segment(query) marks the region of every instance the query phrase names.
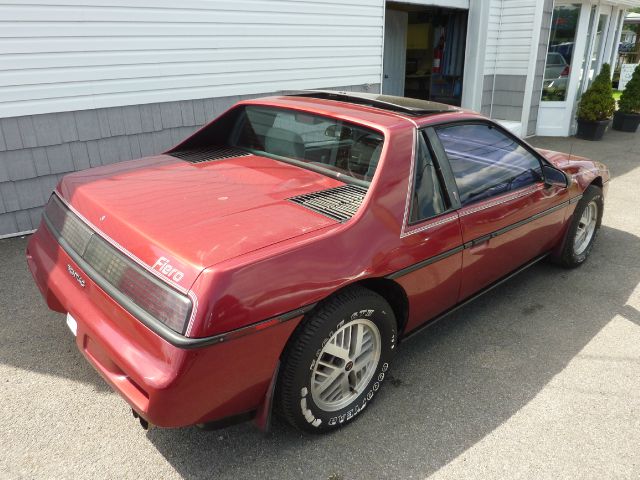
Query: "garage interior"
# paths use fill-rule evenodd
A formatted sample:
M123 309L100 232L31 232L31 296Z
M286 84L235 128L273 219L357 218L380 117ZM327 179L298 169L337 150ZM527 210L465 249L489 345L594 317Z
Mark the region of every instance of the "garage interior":
M382 88L383 94L398 95L440 102L459 106L461 101L468 14L466 10L437 7L428 7L388 2L386 10L384 48L384 79Z

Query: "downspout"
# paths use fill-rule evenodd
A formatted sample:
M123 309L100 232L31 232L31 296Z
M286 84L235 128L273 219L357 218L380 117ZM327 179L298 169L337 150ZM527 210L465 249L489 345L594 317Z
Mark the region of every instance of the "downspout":
M382 27L383 25L382 38L381 62L380 85L379 92L381 95L383 91L384 77L384 50L385 46L386 26L386 0L382 6Z

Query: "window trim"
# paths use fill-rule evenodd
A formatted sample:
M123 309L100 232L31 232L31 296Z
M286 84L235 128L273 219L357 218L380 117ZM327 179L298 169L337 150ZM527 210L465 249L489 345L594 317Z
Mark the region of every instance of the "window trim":
M462 206L460 200L460 195L450 163L443 146L438 137L434 127L431 125L424 129L425 132L426 140L435 156L435 160L440 167L444 178L444 186L443 186L450 201L451 210L459 210ZM452 125L459 122L451 122Z
M543 167L545 164L557 168L546 159L530 145L496 122L486 119L479 118L475 119L452 121L445 121L432 124L426 127L434 132L429 138L432 143L433 150L439 155L438 160L440 165L447 164L447 173L450 177L450 181L453 182L451 187L455 193L454 196L458 199L459 209L466 208L480 202L492 199L512 192L516 192L522 189L529 188L533 185L546 184ZM526 185L510 192L504 192L464 205L460 203L460 195L450 163L443 146L437 134L436 129L446 127L457 126L459 125L482 125L494 128L516 143L521 146L539 162L542 179L530 185ZM449 188L449 182L447 182L447 188Z
M426 129L430 128L434 130L440 127L467 124L485 124L497 129L513 140L519 143L522 147L526 149L533 155L538 158L541 163L556 167L550 162L531 145L498 123L490 119L478 117L478 118L450 121L444 120L432 123L422 128ZM436 134L436 140L439 142Z
M415 138L415 146L413 158L413 164L410 191L408 215L406 226L413 227L451 212L455 210L453 206L452 198L447 189L445 177L445 173L443 172L435 153L431 147L430 143L426 137L424 129L418 129ZM416 193L418 164L418 157L420 150L420 141L421 137L431 157L436 173L437 180L442 192L442 199L446 207L442 212L426 217L417 219L412 221L414 206L413 199Z

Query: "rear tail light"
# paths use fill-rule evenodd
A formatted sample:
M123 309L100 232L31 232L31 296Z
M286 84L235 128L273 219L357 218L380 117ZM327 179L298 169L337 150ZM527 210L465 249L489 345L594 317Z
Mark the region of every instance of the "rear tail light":
M560 75L562 77L568 77L570 73L570 67L568 64L562 71Z
M69 245L78 255L82 256L91 238L93 231L76 216L69 213L58 198L54 195L50 200L46 207L44 214L56 231Z
M44 216L50 229L64 248L71 251L80 258L78 263L93 280L109 293L114 293L114 297L133 315L145 323L151 321L158 321L177 333L183 333L191 313L192 301L135 263L96 234L60 201L54 194L46 207Z

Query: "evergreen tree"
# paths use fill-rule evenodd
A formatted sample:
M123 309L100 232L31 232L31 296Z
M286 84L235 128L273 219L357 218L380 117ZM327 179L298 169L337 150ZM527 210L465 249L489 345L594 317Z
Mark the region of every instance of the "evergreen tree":
M579 106L577 115L578 119L590 121L600 121L610 119L615 111L615 101L613 97L613 91L611 83L611 70L609 64L603 64L602 69L582 96Z
M636 67L632 76L631 80L627 83L618 103L619 111L626 114L640 114L640 68Z

